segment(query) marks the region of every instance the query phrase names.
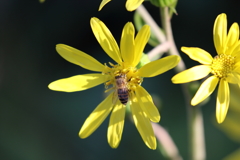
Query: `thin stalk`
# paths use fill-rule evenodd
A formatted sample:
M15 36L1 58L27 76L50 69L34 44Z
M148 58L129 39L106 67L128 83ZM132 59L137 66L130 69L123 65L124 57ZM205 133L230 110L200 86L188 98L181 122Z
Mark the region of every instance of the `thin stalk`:
M151 28L151 30L154 34L160 43L162 43L166 41L166 38L164 34L160 29L160 28L148 12L143 5L140 5L137 9L136 11L140 14L143 19Z
M160 9L162 24L164 26L162 26L166 34L167 41L172 44L170 49L168 53L171 55L176 55L180 56L180 55L176 47L176 46L173 36L171 24L171 19L169 15L168 7L165 7ZM185 65L182 59L181 60L178 64L177 67L176 66L178 72L182 71L186 69Z
M182 158L179 154L178 148L177 147L171 137L165 129L160 125L155 123L151 123L154 131L154 133L156 136L156 137L160 143L160 144L159 148L163 155L170 160L182 160Z
M155 57L157 57L157 59L161 57L163 54L164 53L168 51L171 46L172 45L168 42L163 42L165 43L160 44L152 49L152 50L147 53L148 56L151 61L155 60Z
M186 84L182 84L181 86L185 97L186 99L186 105L188 118L189 142L189 159L194 160L205 160L206 155L205 152L205 146L204 133L203 120L201 110L202 109L198 106L191 106L189 102L190 102L191 96L189 92L188 85ZM167 41L171 43L173 44L169 50L168 54L173 55L178 55L180 56L175 44L172 32L171 23L168 8L164 7L160 9L161 17L163 28L166 34ZM181 60L177 66L175 68L177 72L180 72L186 69L184 62Z

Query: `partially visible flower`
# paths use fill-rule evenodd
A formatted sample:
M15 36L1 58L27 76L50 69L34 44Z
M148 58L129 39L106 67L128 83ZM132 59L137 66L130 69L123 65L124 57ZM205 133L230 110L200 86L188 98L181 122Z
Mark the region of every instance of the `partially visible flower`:
M224 160L239 160L240 158L240 148L238 149L226 157L222 159Z
M104 91L106 92L117 89L116 77L123 75L126 81L127 94L129 98L128 102L129 102L135 124L143 140L148 147L152 149L156 149L156 139L150 122L160 122L160 115L154 104L151 95L140 85L143 81L143 77L153 77L165 72L176 66L179 61L179 56L169 56L149 63L138 69L136 67L140 60L142 53L150 35L150 27L147 25L143 26L135 38L135 32L133 24L129 22L123 28L121 40L119 48L114 38L109 30L102 21L96 18L91 18L90 24L93 32L96 38L103 49L117 64L113 64L109 62L109 66L106 64L102 64L92 57L83 52L63 44L58 44L56 48L59 54L68 61L89 70L99 72L95 73L75 76L55 81L49 84L49 88L56 91L71 92L80 91L88 89L103 83L105 84L106 88L111 85L113 87ZM124 123L126 105L122 104L118 98L116 100L116 104L114 100L117 95L112 91L97 107L89 116L84 123L79 133L80 138L86 138L94 132L111 112L110 120L107 134L108 142L112 148L118 147L121 139Z
M228 115L225 120L221 125L216 125L216 127L217 127L223 131L226 135L229 138L233 141L239 144L240 144L240 115L239 117L240 111L240 107L239 109L240 101L239 97L240 93L239 86L235 84L230 84L229 86L231 90L231 93L230 100L231 98L229 111ZM238 149L226 156L223 160L239 160L240 158L240 149L238 146Z
M132 11L137 9L143 2L145 0L127 0L126 4L126 8L128 11ZM109 2L112 0L102 0L102 1L99 7L99 11Z
M172 83L184 83L193 81L201 79L207 76L211 73L212 75L203 82L200 87L191 101L191 105L195 106L210 96L215 89L218 83L219 84L217 97L216 108L216 117L218 123L222 123L226 116L228 110L230 97L229 85L228 83L240 84L239 78L240 70L240 54L239 27L237 23L233 23L227 35L227 19L225 13L218 15L215 21L213 31L214 44L218 55L213 58L209 53L202 49L194 47L182 47L181 50L187 54L190 58L202 64L191 68L180 73L176 75L172 78Z

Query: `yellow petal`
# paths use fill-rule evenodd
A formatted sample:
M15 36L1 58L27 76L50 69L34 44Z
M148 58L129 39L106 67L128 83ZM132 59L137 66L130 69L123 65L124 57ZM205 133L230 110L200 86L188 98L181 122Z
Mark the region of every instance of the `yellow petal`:
M144 77L153 77L163 73L173 68L177 65L180 60L179 56L173 55L169 56L168 56L155 61L153 61L145 65L138 70L139 72L139 76Z
M238 149L236 150L225 157L224 156L223 160L239 160L240 158L240 149ZM236 128L235 129L239 128L239 126L235 126L238 127ZM232 131L233 130L229 131L232 132Z
M234 56L239 56L235 54L239 53L239 51L236 53L235 51L239 50L239 43L237 40L236 43L229 47L226 47L225 54L231 55ZM235 60L236 62L236 59Z
M228 50L228 47L231 47L237 43L239 38L239 27L237 23L235 23L237 22L233 23L229 30L229 33L228 33L225 45L226 45L225 48L226 46Z
M81 51L69 46L62 44L58 44L57 46L56 44L56 49L59 54L66 60L70 62L80 66L86 69L94 71L100 71L100 72L104 70L105 66L103 65L98 61L89 55Z
M239 94L240 96L240 91L239 87L240 89L239 85L240 87L239 83L238 85L232 84L231 85L229 84L230 89L231 93L230 96L230 100L231 112L238 116L240 118L238 115L240 114L240 106L239 108L240 101ZM232 116L228 116L227 118L224 122L225 125L225 122L230 117ZM240 120L237 122L240 123ZM239 135L239 139L240 141L240 137ZM239 130L240 132L240 127Z
M239 75L240 73L240 61L236 63L235 66L237 67L234 68L234 72L238 73Z
M191 105L195 106L196 105L205 100L208 96L212 94L212 93L215 89L218 83L219 79L217 77L213 76L211 76L202 83L195 95L191 101Z
M240 130L239 126L240 124L239 113L236 113L236 112L232 110L232 106L231 103L233 102L230 103L231 107L231 113L233 114L229 114L227 117L221 125L217 125L217 127L218 127L232 140L239 143L240 141ZM238 160L237 157L236 159L232 159L234 160ZM239 107L239 105L236 106ZM232 102L232 99L231 100Z
M111 115L108 129L107 138L108 136L108 141L109 145L113 148L117 148L120 142L122 135L124 125L125 113L125 105L123 105L118 101L117 105L114 108Z
M150 35L150 27L148 25L144 25L138 33L135 39L135 46L134 55L134 59L132 63L132 67L133 66L135 67L139 62L142 56L143 51L149 39Z
M109 76L100 74L85 74L83 75L78 75L67 78L57 80L49 84L49 89L57 91L68 92L72 92L85 90L93 87L103 83L109 80Z
M142 111L138 101L137 103L137 101L136 97L130 96L131 100L131 105L130 105L133 118L135 125L137 128L143 140L147 146L151 149L156 149L156 140L151 123L150 122L150 121Z
M185 53L192 59L199 62L199 63L204 64L211 64L213 59L211 55L209 53L204 50L200 48L194 47L181 47L181 50Z
M136 91L135 89L137 99L140 105L142 110L152 122L159 122L160 120L160 116L159 112L157 108L154 104L151 96L143 87L140 86L136 88Z
M129 65L133 62L134 58L134 40L135 30L133 24L130 22L126 23L126 24L123 29L121 38L120 47L122 58L125 63Z
M111 1L112 0L102 0L102 1L99 7L98 11L100 11L107 3Z
M198 80L207 76L211 71L211 70L210 66L204 65L199 65L194 67L193 67L177 74L171 79L173 83L185 83L193 81Z
M234 71L240 73L240 52L239 54L235 54L235 66Z
M136 9L141 5L144 0L127 0L126 5L126 7L128 11L132 11Z
M219 86L217 97L216 111L216 115L217 121L218 123L222 123L224 120L226 116L228 110L230 98L228 82L222 79L221 80Z
M236 45L234 45L236 46L232 48L234 48L230 54L235 57L236 57L235 61L238 62L240 61L240 55L239 57L240 51L240 41L238 41Z
M214 26L213 32L214 42L215 47L218 54L220 54L224 53L224 46L227 36L227 21L226 14L222 13L223 14L218 15L215 21Z
M237 84L239 83L239 79L240 77L238 73L234 72L233 71L230 75L229 73L226 79L226 81L230 83Z
M81 128L80 132L79 133L80 138L86 138L92 134L101 124L106 118L112 109L113 108L112 99L112 94L110 94L105 100L101 102L89 116L86 120Z
M121 59L120 57L120 53L119 48L114 38L109 30L104 23L97 18L96 17L92 17L90 22L92 30L96 38L103 49L113 60L119 64L123 61Z

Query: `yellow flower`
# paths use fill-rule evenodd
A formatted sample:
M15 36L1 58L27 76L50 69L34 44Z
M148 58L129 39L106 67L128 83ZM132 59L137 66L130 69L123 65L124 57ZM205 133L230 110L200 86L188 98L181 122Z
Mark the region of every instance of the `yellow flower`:
M92 57L83 52L63 44L57 44L56 49L61 56L68 61L89 70L99 72L90 74L78 75L68 78L58 80L49 84L49 88L56 91L71 92L80 91L91 88L100 84L104 83L106 87L111 86L113 87L105 91L117 90L119 81L115 77L122 77L122 81L120 88L126 87L125 88L126 93L119 96L128 96L122 98L129 102L134 122L143 140L148 147L152 149L156 149L156 140L150 121L155 122L160 122L160 115L152 100L150 94L140 85L143 81L143 77L154 77L176 66L179 61L179 56L169 56L149 63L138 69L136 67L140 60L142 53L150 35L150 27L147 25L143 26L135 38L134 24L127 22L123 29L119 48L114 38L109 30L102 21L96 18L91 18L90 24L93 32L96 38L103 49L117 64L113 64L109 62L109 66L106 64L102 64ZM113 92L108 95L106 99L100 103L94 111L88 117L80 130L79 135L81 138L85 138L91 135L99 126L111 112L110 120L107 134L108 142L112 148L118 147L121 139L124 124L125 112L126 107L125 102L119 100L117 92Z
M230 102L230 106L228 115L225 120L221 125L215 125L224 132L228 138L237 143L240 144L240 116L239 118L240 111L239 104L240 106L240 101L239 97L240 93L239 86L234 84L230 84L229 86L231 90L231 94L230 97L231 101ZM226 156L223 160L239 160L240 158L240 148L238 148L238 149Z
M239 27L237 23L233 23L227 35L227 19L225 13L218 15L215 21L213 31L214 44L218 55L213 58L209 53L202 49L194 47L182 47L181 50L187 54L190 58L202 64L191 68L180 73L176 75L172 78L172 83L184 83L193 81L198 80L205 77L211 73L212 75L203 82L200 87L191 101L191 104L194 106L198 104L207 98L215 89L219 82L218 90L216 106L216 117L218 123L222 123L226 116L228 110L230 97L229 88L229 83L240 84L239 77L240 71L240 67L239 54L240 50L239 31Z
M130 11L136 10L142 3L144 0L127 0L126 5L127 10ZM112 0L102 0L102 1L99 7L99 11L109 2Z

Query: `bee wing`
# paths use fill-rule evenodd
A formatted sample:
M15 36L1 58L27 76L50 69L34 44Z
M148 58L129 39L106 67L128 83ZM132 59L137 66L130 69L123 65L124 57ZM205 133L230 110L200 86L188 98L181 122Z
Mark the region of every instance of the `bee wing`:
M112 102L114 105L118 102L116 101L120 98L118 98L117 90L116 88L113 94L112 101Z

